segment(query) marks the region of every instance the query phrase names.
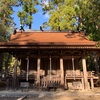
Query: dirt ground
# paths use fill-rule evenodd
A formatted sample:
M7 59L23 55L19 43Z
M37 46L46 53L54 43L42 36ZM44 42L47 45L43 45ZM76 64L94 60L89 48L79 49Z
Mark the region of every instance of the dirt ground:
M47 98L49 97L37 98L27 98L24 100L100 100L100 96L69 96L71 97L67 96L63 96L59 97L53 97Z
M95 88L94 90L85 91L73 90L68 91L70 90L63 91L59 91L55 92L51 91L50 92L46 91L33 91L27 92L30 94L31 92L32 95L27 96L26 95L24 99L19 99L19 97L0 97L0 100L100 100L100 87L97 87L99 88ZM15 96L16 96L16 94L12 94ZM24 94L25 95L28 93ZM37 94L36 96L34 95Z
M97 88L92 91L66 91L62 92L64 91L58 93L54 93L56 92L52 93L51 97L50 94L48 94L46 95L41 92L41 94L37 97L34 98L32 97L25 98L24 100L100 100L100 88Z
M100 100L100 96L61 96L59 97L48 97L38 98L34 97L36 98L33 97L29 97L22 100ZM18 100L18 98L12 98L8 97L10 98L4 97L6 98L0 98L0 100Z

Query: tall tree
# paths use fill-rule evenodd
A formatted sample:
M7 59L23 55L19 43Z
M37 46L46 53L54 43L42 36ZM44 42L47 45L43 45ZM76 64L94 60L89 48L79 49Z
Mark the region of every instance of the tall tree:
M13 23L13 18L11 16L13 13L13 7L16 3L16 0L0 0L0 41L4 41L8 39L7 38L9 35L9 30L11 29L12 25L14 22Z
M85 30L87 35L88 35L89 39L95 40L99 40L100 41L100 13L99 15L100 9L100 0L72 0L74 1L70 0L48 0L48 3L43 3L43 9L44 13L49 12L50 16L48 23L48 27L49 25L54 31L54 29L57 30L57 27L60 26L62 30L74 30L72 29L77 30L75 29L80 30Z
M50 11L50 16L51 14L48 25L52 27L50 28L54 30L56 29L57 30L59 26L61 30L74 30L76 28L74 24L76 21L76 19L74 17L76 13L74 7L73 7L75 4L75 0L73 0L73 2L70 1L72 0L67 0L67 2L65 1L64 3L60 2L58 4L55 8L55 10Z
M88 0L78 0L77 3L77 8L76 13L77 11L77 16L79 16L79 21L80 25L79 25L81 29L86 29L86 32L90 39L95 40L99 40L100 42L100 33L99 35L100 31L100 22L99 24L100 18L100 13L99 15L100 9L100 5L99 7L100 3L100 0L90 0L92 1Z
M20 3L22 7L22 11L19 11L18 13L18 17L20 17L20 24L24 25L22 24L24 24L30 27L28 28L31 29L32 28L33 16L31 16L37 12L37 9L34 7L38 4L38 0L20 0Z
M58 28L59 26L61 30L72 30L76 29L76 26L74 25L76 21L76 18L74 17L76 14L74 4L75 6L75 0L73 0L73 3L72 0L49 0L48 3L44 4L46 3L43 3L43 9L44 13L49 12L50 16L48 23L48 26L51 27L51 30L58 30Z
M4 42L9 41L10 34L10 30L12 33L13 28L12 30L12 25L14 24L13 19L11 15L12 15L14 11L13 10L13 5L14 7L17 2L17 0L0 0L0 42ZM2 70L4 66L6 67L6 70L9 64L10 57L9 55L9 58L7 53L1 53L0 56L0 72ZM4 61L6 60L4 59L9 59L9 60ZM5 65L4 64L5 62Z

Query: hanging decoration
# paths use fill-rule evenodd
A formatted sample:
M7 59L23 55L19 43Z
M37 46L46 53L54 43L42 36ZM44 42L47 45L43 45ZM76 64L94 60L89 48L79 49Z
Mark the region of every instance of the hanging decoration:
M51 69L52 71L51 60L51 55L49 59L50 61L50 82L52 78Z
M72 56L72 61L73 73L73 77L75 81L75 69L74 62L74 58Z
M29 79L28 75L29 77L29 57L26 58L27 62L27 68L26 77L26 81L30 80Z

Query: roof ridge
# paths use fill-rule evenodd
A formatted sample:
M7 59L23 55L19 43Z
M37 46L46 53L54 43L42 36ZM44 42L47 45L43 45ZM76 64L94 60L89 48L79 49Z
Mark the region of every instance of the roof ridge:
M16 32L20 32L24 33L29 32L39 32L44 33L48 32L49 34L51 32L56 33L54 32L61 33L84 33L82 32L74 32L67 30L61 30L63 31L55 30L43 30L45 31L38 30L26 29L24 30L26 31L22 31L19 29L17 29Z

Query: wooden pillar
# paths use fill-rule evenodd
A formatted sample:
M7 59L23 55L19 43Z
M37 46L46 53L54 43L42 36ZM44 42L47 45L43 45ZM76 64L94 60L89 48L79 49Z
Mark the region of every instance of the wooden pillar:
M93 78L90 79L91 83L91 89L93 90L94 89L94 85Z
M90 77L91 88L93 91L94 87L93 76L93 71L91 71L91 79Z
M84 89L87 90L88 90L88 81L87 74L86 61L85 56L83 56L82 61L83 70L84 80Z
M14 69L13 82L13 89L16 90L16 87L17 83L16 85L17 79L17 71L18 59L16 57L14 65Z
M63 62L63 58L61 56L60 61L60 65L61 77L61 86L64 86L64 73Z
M81 78L82 86L82 90L84 90L84 80L85 79Z
M37 64L37 87L39 90L40 86L40 57L38 55Z

